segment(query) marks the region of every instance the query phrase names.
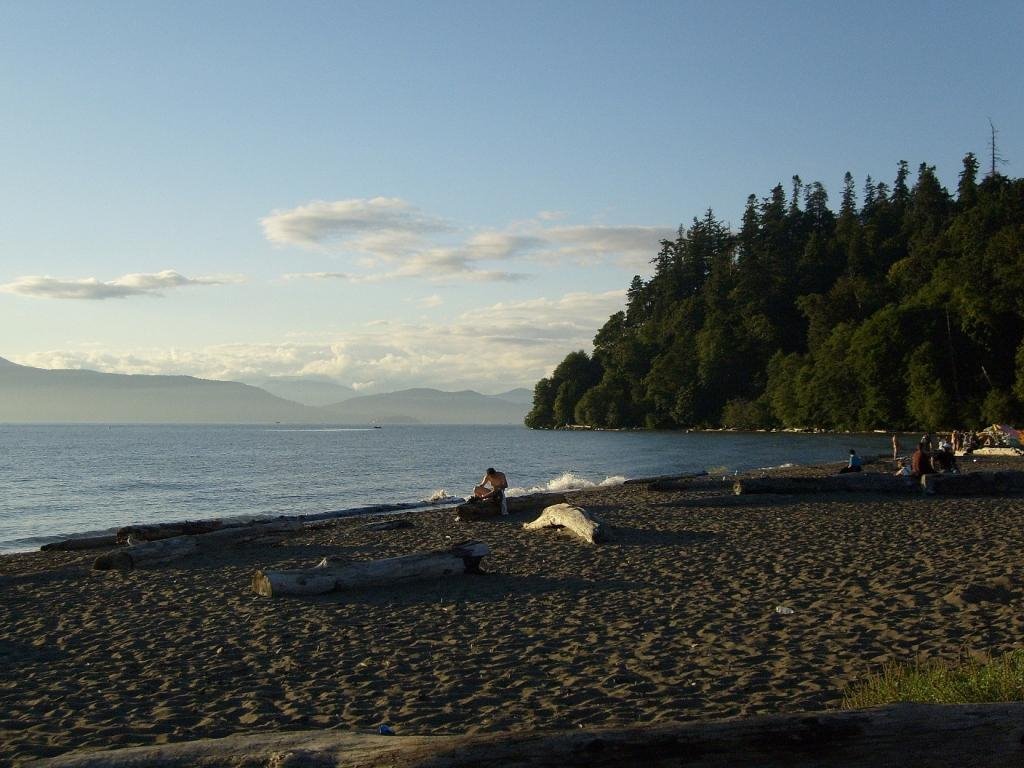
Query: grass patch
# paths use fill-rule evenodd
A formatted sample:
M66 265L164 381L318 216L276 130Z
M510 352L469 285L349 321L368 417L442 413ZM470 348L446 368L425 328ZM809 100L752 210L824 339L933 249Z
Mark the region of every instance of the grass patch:
M965 655L957 663L934 660L918 661L911 665L894 663L886 664L881 671L848 686L843 693L842 708L847 709L870 707L899 702L948 703L982 703L1024 700L1024 650L1017 650L994 657L980 660Z

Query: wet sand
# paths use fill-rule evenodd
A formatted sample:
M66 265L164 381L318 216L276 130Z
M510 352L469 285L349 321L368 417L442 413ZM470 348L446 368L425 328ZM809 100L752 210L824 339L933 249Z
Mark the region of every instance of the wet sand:
M408 513L415 528L373 532L360 529L366 519L343 519L292 535L273 545L246 545L128 573L92 572L94 553L33 553L0 557L0 763L18 763L79 748L162 743L256 731L326 728L370 733L385 722L402 736L607 726L838 707L843 686L886 661L1011 650L1024 639L1024 497L732 496L730 482L704 477L685 490L660 492L635 484L569 494L613 529L614 541L593 547L560 531L522 531L533 513L477 522L455 521L451 509ZM257 568L311 567L323 556L362 560L436 549L467 539L482 540L495 551L482 564L487 574L311 597L261 598L252 593L249 580ZM965 468L1023 467L1019 461L986 459ZM784 469L785 474L835 472L831 468Z

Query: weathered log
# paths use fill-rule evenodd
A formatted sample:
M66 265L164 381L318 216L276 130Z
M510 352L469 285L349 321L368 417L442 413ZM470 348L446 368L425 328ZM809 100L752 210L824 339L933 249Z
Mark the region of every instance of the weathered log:
M1024 492L1024 471L978 471L961 474L938 473L925 475L920 478L921 487L926 494L953 495L997 495L1007 493Z
M127 537L129 546L98 556L93 565L94 570L130 570L141 564L157 564L189 556L200 550L233 545L265 536L301 530L305 525L298 519L279 519L264 523L252 523L219 529L202 534L159 539L153 541L137 540L132 536Z
M876 768L883 765L910 768L996 768L1024 764L1024 702L959 705L903 704L868 710L804 712L622 728L593 728L551 732L520 731L444 736L381 736L325 730L238 734L224 738L110 750L87 748L35 763L42 768L174 768L243 765L345 766L356 768L385 765L394 768L466 768L483 765L513 765L522 768L604 768L639 765L654 768L685 765L689 768L813 768Z
M705 471L674 475L667 475L644 478L637 478L625 480L622 485L644 485L650 490L661 491L682 490L687 488L693 479L701 477L706 477L708 473Z
M257 571L252 578L252 589L258 594L267 597L298 594L318 594L340 589L354 589L395 584L399 582L467 573L480 573L480 560L490 552L488 545L478 542L462 542L449 549L372 561L336 564L325 558L315 568L283 571Z
M523 524L523 530L537 530L550 527L565 528L590 544L595 544L605 539L605 531L601 522L592 517L587 511L580 507L566 503L562 503L546 507L536 520Z
M849 492L882 493L904 494L917 492L917 482L912 478L879 473L865 473L861 472L817 477L781 477L743 478L735 481L733 488L735 494L795 494Z
M567 497L562 493L540 493L520 496L506 496L506 506L509 514L538 511L549 505L565 502ZM483 519L500 515L500 506L497 501L489 500L472 499L454 508L456 515L463 519Z
M185 557L199 551L195 536L181 536L176 538L147 541L109 552L97 557L93 565L93 570L130 570L142 564L155 564Z
M130 536L137 541L153 541L187 535L195 535L207 533L226 527L224 521L217 519L201 521L181 521L168 523L146 524L137 524L123 527L117 530L117 544L126 544Z
M75 551L89 549L95 549L114 546L118 543L116 535L112 534L101 536L77 538L72 538L46 544L40 547L41 551Z
M414 522L405 518L398 518L398 519L376 522L360 526L360 530L369 531L380 531L402 529L415 528Z

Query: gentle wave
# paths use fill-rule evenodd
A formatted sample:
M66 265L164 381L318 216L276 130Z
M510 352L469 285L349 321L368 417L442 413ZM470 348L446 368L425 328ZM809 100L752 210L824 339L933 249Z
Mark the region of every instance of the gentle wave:
M559 492L589 488L614 486L623 484L627 478L620 475L610 476L597 483L576 475L572 471L567 471L549 481L544 485L527 488L516 487L510 488L508 492L508 496L518 496L536 493L553 492Z

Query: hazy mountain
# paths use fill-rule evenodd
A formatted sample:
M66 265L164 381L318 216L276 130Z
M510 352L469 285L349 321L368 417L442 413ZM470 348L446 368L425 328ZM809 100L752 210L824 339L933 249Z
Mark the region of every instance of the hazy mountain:
M529 402L515 403L497 396L487 396L471 390L448 392L425 388L414 388L391 393L355 397L322 409L341 422L355 424L382 423L467 424L482 425L521 424L530 406Z
M260 389L239 383L207 380L186 376L159 376L110 374L84 370L49 370L17 365L0 357L0 422L168 422L189 423L320 422L326 420L326 414L318 410L279 398Z
M517 388L492 396L513 403L526 406L528 411L532 407L533 399L533 391L526 388Z
M256 379L246 379L243 383L258 387L278 397L309 406L321 406L333 404L355 396L355 390L326 379L312 379L303 377L283 376L275 376Z

